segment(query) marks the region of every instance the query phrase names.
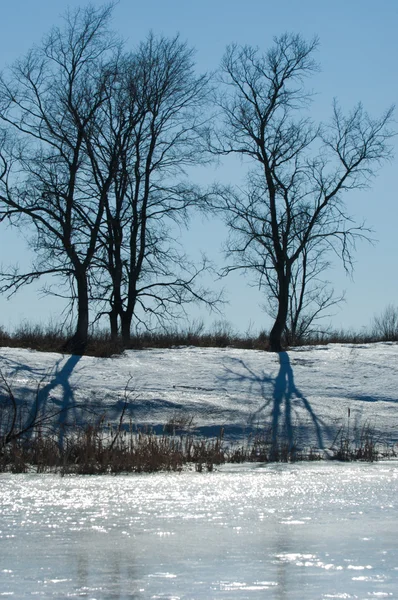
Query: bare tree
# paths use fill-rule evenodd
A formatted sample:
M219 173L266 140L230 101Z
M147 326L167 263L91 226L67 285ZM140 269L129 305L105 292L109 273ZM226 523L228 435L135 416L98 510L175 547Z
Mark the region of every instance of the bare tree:
M316 128L304 112L311 98L304 87L304 79L318 68L313 58L318 40L307 42L298 35L285 34L275 40L274 46L264 54L249 46L241 47L234 45L228 48L222 62L222 81L224 85L219 101L223 116L223 127L212 150L222 154L236 154L248 157L253 163L246 191L219 187L215 189L215 206L225 211L231 234L228 244L228 254L234 262L226 271L241 269L256 273L260 283L272 281L273 294L277 301L276 318L270 333L270 350L281 351L283 334L287 324L292 287L298 263L303 268L303 257L318 248L333 251L341 257L346 268L350 269L356 239L368 235L363 225L354 223L347 214L343 200L344 191L366 187L379 165L391 155L388 141L392 134L388 128L392 113L391 108L378 119L371 119L360 104L346 117L335 101L331 122Z
M139 314L148 313L160 323L175 317L187 302L201 301L213 308L219 298L197 284L199 276L208 267L205 260L199 268L190 262L175 241L176 227L184 226L187 222L189 209L198 204L201 194L183 177L185 168L205 160L200 143L206 105L209 94L209 77L205 75L197 76L194 70L193 51L177 37L170 39L150 35L134 52L124 55L118 66L113 92L103 107L104 119L95 142L97 148L101 149L101 164L102 180L113 171L112 185L106 198L104 218L100 231L101 251L97 254L94 273L96 298L107 300L112 335L117 337L120 327L124 343L129 343L133 318L140 319ZM113 156L117 156L117 165L113 167Z
M1 150L0 217L19 227L27 224L34 228L33 247L36 253L35 263L28 273L20 273L15 269L3 274L3 291L15 292L20 286L31 282L44 274L58 275L71 284L77 303L77 319L76 332L67 348L74 353L82 353L87 340L89 319L89 269L97 249L99 233L113 172L99 181L98 176L96 149L93 143L93 135L100 128L101 108L112 86L117 45L107 28L112 6L98 9L90 7L67 13L64 29L54 28L41 44L16 63L7 75L0 78L0 118L4 125Z
M87 339L90 301L102 305L101 312L108 312L113 336L118 335L120 325L124 342L129 342L133 316L138 314L140 308L162 322L180 313L187 302L204 302L212 309L220 298L198 284L200 274L209 268L205 259L199 267L191 263L175 241L176 228L187 225L189 208L200 203L200 193L184 179L185 168L206 160L200 140L209 93L209 76L195 76L192 50L177 37L170 39L151 35L132 53L127 53L106 29L112 5L102 9L87 8L68 15L65 30L54 29L41 46L15 65L10 76L0 80L0 118L9 128L3 130L0 151L0 199L3 208L0 217L20 227L24 220L36 230L31 243L36 254L35 264L27 274L11 269L1 274L3 282L1 290L11 294L44 274L59 275L69 288L61 292L77 304L77 328L67 348L76 353L82 352Z

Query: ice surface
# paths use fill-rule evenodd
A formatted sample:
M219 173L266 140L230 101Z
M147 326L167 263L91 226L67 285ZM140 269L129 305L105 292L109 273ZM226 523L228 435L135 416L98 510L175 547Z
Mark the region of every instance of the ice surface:
M6 348L0 349L0 368L13 386L16 397L33 400L37 385L41 381L40 404L47 409L66 409L58 418L73 421L88 418L90 409L110 420L118 419L123 403L125 387L129 381L130 401L129 416L138 424L149 424L160 428L172 418L183 414L193 418L198 430L207 435L215 435L223 425L227 436L243 437L251 431L270 423L290 436L294 442L304 446L329 447L341 427L349 424L351 432L369 422L379 437L398 442L398 343L379 343L362 345L342 344L301 348L278 354L239 349L183 348L129 351L118 357L107 359L71 356Z
M398 597L397 507L398 489L398 462L392 461L375 464L318 464L230 466L213 473L194 473L88 477L41 475L0 475L0 596L52 598L84 597L92 599L238 599L305 600Z

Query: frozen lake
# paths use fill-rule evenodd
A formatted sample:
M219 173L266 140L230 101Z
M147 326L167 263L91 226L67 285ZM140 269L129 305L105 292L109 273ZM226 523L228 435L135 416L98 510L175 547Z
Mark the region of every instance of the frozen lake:
M93 599L214 599L246 599L305 600L329 598L398 598L398 462L391 461L377 464L343 464L322 463L287 465L225 467L214 473L194 473L60 478L52 475L0 475L0 596L19 598L56 598L83 597Z

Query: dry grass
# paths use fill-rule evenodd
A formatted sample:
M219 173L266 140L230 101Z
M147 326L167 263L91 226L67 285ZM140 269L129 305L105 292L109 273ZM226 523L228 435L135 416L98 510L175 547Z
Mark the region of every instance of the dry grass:
M154 332L148 331L133 335L129 344L125 346L120 339L114 340L107 331L98 331L90 337L85 351L88 356L107 357L121 353L126 349L167 348L178 346L219 347L232 347L245 349L268 350L269 344L268 332L263 331L258 334L247 333L243 335L236 333L231 324L225 321L216 322L210 331L206 331L202 322L195 322L183 329L173 329L168 331ZM388 305L379 315L375 315L370 327L355 331L334 330L328 326L323 332L311 332L290 342L290 346L317 345L325 345L331 343L348 343L357 344L387 341L398 341L398 306ZM51 324L47 326L32 325L25 323L11 333L0 326L0 346L26 348L49 352L63 352L66 344L73 332L64 327ZM288 347L287 338L283 344Z
M136 472L181 471L185 465L197 465L197 470L201 470L203 464L207 470L212 470L213 466L228 462L228 452L224 446L221 436L213 440L195 438L193 435L178 436L167 434L158 435L151 430L134 431L132 427L127 430L114 430L102 422L68 432L48 432L44 434L40 429L32 431L31 435L15 439L0 450L0 471L21 472L35 471L41 473L49 471L64 474L111 474Z
M299 454L294 445L287 442L282 432L274 436L271 425L259 430L242 444L225 442L223 427L216 438L204 438L194 434L194 419L182 413L176 413L164 426L160 435L149 429L137 429L132 422L125 423L129 399L128 385L125 392L125 401L117 425L108 423L105 414L90 421L86 426L70 425L53 425L57 413L42 414L38 411L29 412L27 405L17 401L10 386L0 372L6 396L2 397L0 405L0 471L17 473L30 471L87 474L169 471L179 471L190 464L198 471L212 471L215 465L242 462L286 462L315 459L313 452ZM36 407L40 387L38 386L36 397Z
M381 458L387 458L396 457L396 451L394 445L390 445L383 443L380 436L377 436L374 429L368 421L360 429L356 427L350 430L349 424L342 427L336 436L331 448L332 453L331 458L335 460L346 462L357 461L375 462Z
M33 428L29 435L20 436L0 448L0 471L17 473L30 472L57 472L61 474L107 474L176 471L191 467L198 471L213 471L215 466L227 463L260 462L264 463L321 460L326 456L315 449L299 450L283 437L275 440L270 426L250 437L243 444L226 443L223 428L216 439L205 439L189 433L180 435L165 433L158 435L150 430L136 430L131 423L126 427L111 427L103 416L97 423L93 422L83 428L74 427L67 431ZM363 427L360 440L353 441L346 430L341 430L334 443L331 458L335 460L346 461L358 460L371 462L396 455L393 448L382 451L370 426ZM167 423L163 429L168 430Z
M216 329L211 332L204 332L200 327L192 329L155 333L147 332L135 335L127 346L123 344L121 340L112 340L108 332L99 332L89 337L85 353L90 356L101 357L108 357L122 353L126 349L167 348L182 346L211 347L223 348L228 347L267 351L269 346L268 334L264 331L257 335L241 335L233 332L230 328ZM71 333L55 326L44 327L25 324L12 333L7 332L0 326L0 347L26 348L46 352L56 352L63 353L67 341ZM384 333L373 328L373 331L363 331L359 333L354 331L330 331L320 334L313 334L302 340L297 340L292 346L313 345L325 345L331 343L350 343L357 344L391 340L386 338Z

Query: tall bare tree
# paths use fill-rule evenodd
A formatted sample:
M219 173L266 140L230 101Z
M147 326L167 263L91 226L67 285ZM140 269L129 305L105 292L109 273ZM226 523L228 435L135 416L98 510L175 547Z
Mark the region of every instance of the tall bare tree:
M214 308L219 298L198 284L200 274L209 267L205 260L199 267L189 261L174 239L176 228L188 222L188 209L200 203L200 194L184 177L186 167L205 161L201 141L209 90L209 76L195 74L192 50L177 37L170 39L151 35L129 54L106 29L113 5L101 9L89 8L68 14L65 29L54 29L41 45L13 67L10 75L0 79L0 118L4 124L0 155L2 168L0 188L1 219L9 218L11 223L20 226L23 220L35 228L32 244L37 257L33 268L25 274L13 269L2 274L2 291L14 292L44 274L58 275L71 288L63 293L78 305L76 333L67 347L73 352L82 353L87 340L90 302L98 302L109 315L112 335L117 336L120 328L124 342L129 342L133 317L143 310L162 322L179 314L187 302L203 302Z
M1 217L18 226L25 223L34 228L32 244L37 256L34 265L28 273L19 273L16 269L3 274L3 289L11 292L45 274L59 275L71 284L77 303L77 320L76 331L68 346L72 352L81 353L87 341L89 318L89 270L98 245L98 236L113 175L112 168L106 178L98 179L97 150L93 144L94 134L101 126L102 106L106 100L115 75L115 56L119 53L118 45L107 29L112 6L98 9L90 7L66 14L64 29L54 28L41 44L16 63L0 80L0 118L4 125L1 152L2 172L0 192Z
M316 38L308 43L298 35L287 34L275 39L273 47L263 54L255 47L230 45L222 61L221 76L223 86L219 101L223 116L223 126L212 149L222 154L236 154L247 157L252 164L246 191L219 187L215 189L215 206L225 211L231 234L228 244L228 253L234 263L226 270L243 269L257 275L259 283L272 281L272 292L277 301L275 321L270 333L270 350L279 352L282 348L282 337L287 325L293 278L299 264L303 265L303 258L315 249L328 249L338 254L348 269L352 264L352 254L356 238L367 235L364 227L353 222L347 214L343 198L345 191L366 187L379 165L390 156L389 138L392 134L388 127L392 114L391 108L378 118L372 120L359 103L348 116L344 114L335 101L330 122L317 127L304 115L311 98L304 86L304 79L318 68L312 56L318 44Z
M125 54L119 64L113 91L103 106L104 119L95 142L96 147L101 149L101 173L113 173L112 184L106 199L103 224L100 230L101 252L96 256L95 289L98 299L105 298L109 304L109 313L112 336L117 336L120 327L124 343L129 342L133 317L139 319L140 310L150 314L160 323L175 316L187 302L202 301L213 307L218 298L197 284L198 276L206 267L205 263L198 267L191 263L175 242L175 225L184 225L188 218L188 210L197 204L200 194L184 178L184 169L205 160L200 143L209 93L209 76L195 74L192 50L177 37L169 39L151 34L133 53ZM117 156L117 165L113 168L113 156Z

